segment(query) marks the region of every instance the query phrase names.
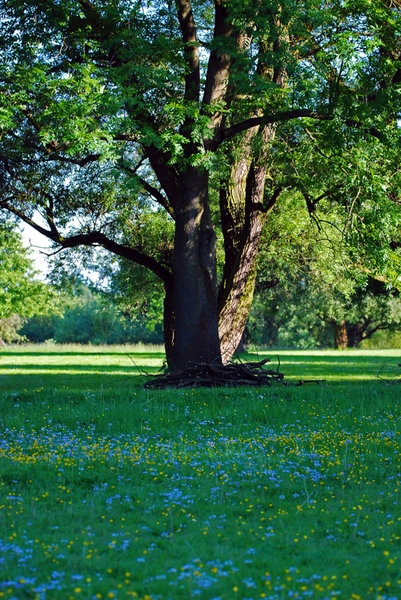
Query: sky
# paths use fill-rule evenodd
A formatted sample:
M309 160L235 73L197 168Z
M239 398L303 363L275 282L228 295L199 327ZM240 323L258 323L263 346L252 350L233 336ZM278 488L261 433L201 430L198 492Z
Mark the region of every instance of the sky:
M22 240L25 247L30 249L30 258L33 260L35 269L38 271L38 278L45 281L50 269L49 268L49 262L51 262L52 258L47 256L46 253L51 253L51 241L45 236L44 236L28 225L24 224L20 224L20 229L22 236ZM81 274L83 277L88 279L95 283L97 282L99 278L95 271L91 271L83 270Z
M22 239L25 247L30 248L31 254L31 258L34 262L35 268L39 273L39 277L44 280L49 270L48 267L48 258L44 253L49 251L50 245L50 241L31 227L27 225L22 225L21 228Z

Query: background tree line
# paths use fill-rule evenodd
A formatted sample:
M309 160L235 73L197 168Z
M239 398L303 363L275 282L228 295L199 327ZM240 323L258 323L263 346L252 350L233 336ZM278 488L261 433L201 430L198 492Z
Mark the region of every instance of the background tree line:
M111 300L81 284L70 296L61 298L57 312L33 316L26 321L17 334L24 340L35 343L50 341L57 343L102 344L133 344L137 343L154 344L163 344L162 320L159 313L154 315L154 307L147 307L147 310L138 310L135 317L131 317L121 311Z
M117 294L113 302L112 289L107 294L96 291L92 285L86 285L73 276L65 273L53 284L43 282L39 279L29 252L23 245L21 235L12 223L4 222L0 224L0 343L31 341L35 343L51 340L57 343L110 344L137 343L163 343L161 311L162 300L155 297L149 299L138 293L136 302L134 306L119 308Z

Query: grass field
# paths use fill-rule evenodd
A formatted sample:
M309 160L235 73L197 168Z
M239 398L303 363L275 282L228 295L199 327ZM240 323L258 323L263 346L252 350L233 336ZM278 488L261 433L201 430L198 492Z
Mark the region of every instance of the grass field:
M325 383L314 385L242 389L143 391L144 371L156 372L163 363L162 349L142 347L17 346L0 349L0 599L70 600L139 598L144 599L311 599L397 600L401 599L401 524L400 351L280 352L280 368L290 383L300 379L326 379ZM273 368L277 367L277 355L271 354Z

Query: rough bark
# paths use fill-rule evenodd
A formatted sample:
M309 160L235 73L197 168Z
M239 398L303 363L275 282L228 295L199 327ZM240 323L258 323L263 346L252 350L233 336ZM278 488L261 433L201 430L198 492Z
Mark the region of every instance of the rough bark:
M221 355L224 365L229 362L239 345L241 341L248 317L252 302L256 276L256 270L254 264L249 270L244 261L236 275L236 283L230 291L230 294L219 315L219 331Z
M173 258L173 278L174 284L172 310L174 317L174 337L172 341L170 369L176 370L185 368L192 362L221 365L221 358L218 328L216 260L216 238L211 219L208 192L208 173L201 168L189 167L180 175L177 190L177 195L173 202L175 217L175 238ZM200 102L200 84L199 55L197 34L190 0L176 0L176 4L184 46L184 54L187 66L185 81L185 100ZM231 64L230 54L222 45L211 50L206 76L202 104L203 108L225 100ZM225 39L225 44L230 45L233 27L228 18L226 4L221 0L215 0L214 38ZM205 148L212 149L218 136L223 116L221 110L216 110L213 115L210 124L211 134L202 142ZM196 143L189 141L184 148L184 155L189 165L191 157L200 151ZM192 124L190 119L186 119L179 130L188 140L192 138Z
M348 339L345 319L340 322L333 323L334 337L334 345L336 349L340 349L342 350L348 348Z
M174 281L173 306L175 318L175 327L172 366L175 370L185 368L189 362L201 362L209 364L221 364L221 358L217 322L215 233L211 222L208 199L208 173L189 168L182 179L177 202L174 252L173 259L173 273Z
M252 303L256 280L256 260L261 234L268 214L278 199L281 189L277 189L268 201L264 203L264 190L267 171L267 159L276 131L277 124L259 121L253 128L250 122L260 115L256 114L250 117L247 130L240 141L242 156L234 163L227 187L221 190L220 199L220 206L225 253L225 262L222 282L219 293L219 332L223 362L227 363L231 358L242 338ZM259 41L261 53L257 68L258 75L282 88L286 86L287 72L285 66L273 67L265 62L264 56L269 50L278 51L286 36L281 31L279 15L272 17L272 26L277 35L273 43L266 41ZM245 50L250 40L240 35L238 39L238 46ZM235 97L235 83L230 90L233 98ZM240 125L236 124L225 130L227 138L229 130Z
M243 240L241 245L230 252L230 258L226 258L223 281L219 298L219 333L222 357L224 364L230 360L242 337L248 317L252 302L256 278L256 268L255 261L264 221L264 215L257 211L242 230Z
M240 341L244 331L252 303L256 279L256 259L261 235L268 213L274 205L279 194L273 195L269 202L263 207L264 188L266 173L266 166L261 156L257 162L250 159L252 139L255 135L261 135L263 144L263 155L274 137L275 129L271 127L265 127L260 133L252 130L247 133L244 145L245 150L241 159L235 164L227 187L221 190L220 203L225 250L225 262L222 282L219 293L219 331L222 359L225 364L230 360Z
M198 101L200 90L200 73L199 52L196 27L193 14L190 0L176 0L177 14L179 20L183 41L185 45L184 49L185 61L188 67L188 70L185 76L185 88L184 99Z
M165 285L165 291L163 317L164 341L167 365L169 369L173 369L174 360L175 324L173 289L172 283L170 283Z

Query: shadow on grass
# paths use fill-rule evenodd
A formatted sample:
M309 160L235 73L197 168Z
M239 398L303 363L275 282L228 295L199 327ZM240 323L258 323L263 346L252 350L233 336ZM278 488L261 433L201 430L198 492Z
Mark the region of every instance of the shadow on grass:
M109 390L119 394L120 390L125 389L142 388L149 376L159 374L166 354L156 350L147 352L124 350L118 351L114 349L101 351L71 350L72 351L54 348L48 349L39 346L37 351L31 349L25 350L18 348L14 351L10 349L0 349L0 392L11 393L38 392L44 390L70 392Z
M132 372L131 374L121 375L111 373L91 374L73 374L68 372L59 374L49 373L41 374L41 373L18 375L0 375L0 392L7 394L24 394L28 393L39 394L42 392L52 392L64 394L74 394L84 392L103 392L115 395L120 395L124 392L128 393L135 390L142 389L148 377L139 373Z
M111 352L103 351L70 350L38 348L37 352L30 349L25 351L4 349L0 351L0 392L24 392L45 390L62 391L97 391L103 389L119 394L120 390L126 390L143 387L149 376L160 373L165 353L158 351L119 351L111 349ZM322 379L331 385L360 383L400 379L401 351L340 353L340 352L270 351L272 352L248 353L241 356L242 362L259 360L267 356L272 360L266 367L284 373L285 381L292 382L302 379Z
M24 356L40 357L53 356L67 356L98 357L102 358L111 356L124 357L134 356L138 359L152 360L157 359L163 360L165 356L164 352L120 352L115 351L107 352L109 351L97 352L75 351L54 351L38 350L37 352L33 351L13 351L1 350L0 357L5 356L18 358Z
M394 377L401 375L399 364L401 360L401 351L372 353L355 352L348 354L337 352L298 352L287 352L281 351L278 353L270 352L255 354L249 353L243 356L243 360L256 360L265 356L271 358L270 367L284 373L286 379L325 379L331 383L371 381L378 380L382 377Z
M131 366L109 365L101 365L77 364L63 365L28 363L20 364L0 362L0 370L8 370L25 372L29 371L34 372L52 372L56 371L62 373L75 372L79 372L91 374L99 373L103 374L112 375L119 373L135 374L135 371L142 373L156 373L160 371L160 367L148 366L140 366L136 367L133 363ZM8 373L8 375L18 375L18 373Z

